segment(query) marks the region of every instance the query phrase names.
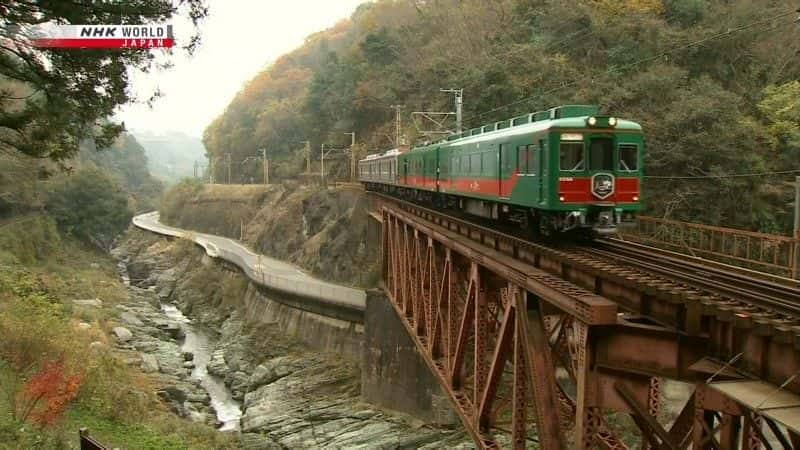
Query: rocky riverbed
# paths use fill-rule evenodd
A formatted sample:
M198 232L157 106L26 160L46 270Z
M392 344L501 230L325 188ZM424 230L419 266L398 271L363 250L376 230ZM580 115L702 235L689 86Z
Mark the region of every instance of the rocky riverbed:
M240 429L243 448L367 447L372 448L416 447L423 448L473 448L469 439L461 430L427 425L408 417L380 410L360 401L360 369L356 363L342 360L338 356L312 352L285 338L276 325L248 323L238 307L247 291L247 282L241 274L203 256L201 250L178 240L170 240L131 229L113 253L123 262L131 280L130 301L120 306L119 346L130 355L130 363L162 376L168 388L160 389L159 394L175 413L192 420L223 424L225 429ZM200 331L206 340L200 353L186 354L187 324L193 334ZM204 381L210 378L221 382L210 390ZM241 418L232 410L241 404ZM198 363L206 367L206 371L196 372Z
M222 382L205 372L205 363L210 357L210 350L207 345L210 333L195 326L174 306L161 301L153 286L146 288L128 284L129 301L119 305L119 325L112 330L118 349L124 356L128 364L138 366L143 372L154 374L160 387L157 394L175 414L193 421L209 423L225 429L236 429L241 415L238 403L234 401ZM121 274L126 274L125 266L121 264Z

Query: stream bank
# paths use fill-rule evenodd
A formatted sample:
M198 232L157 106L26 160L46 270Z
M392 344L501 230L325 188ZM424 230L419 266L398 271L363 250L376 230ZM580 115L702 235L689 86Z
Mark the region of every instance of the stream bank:
M175 386L187 395L180 409L170 394L163 397L176 412L194 420L209 420L214 413L211 400L204 388L191 380L191 367L183 361L182 344L151 316L154 312L165 318L160 305L172 305L189 319L193 327L209 330L207 372L223 382L233 401L241 402L242 414L240 424L242 445L249 448L368 447L372 448L401 447L433 448L452 447L473 448L470 439L459 429L427 425L409 417L380 410L362 402L360 398L360 366L335 354L314 352L290 336L277 323L249 320L245 304L259 301L260 291L249 287L246 278L238 272L204 257L203 252L190 243L156 236L144 231L130 229L114 253L126 263L133 289L151 295L141 295L139 305L125 305L126 311L143 322L142 326L131 324L133 348L155 356L161 373L178 373L182 381Z

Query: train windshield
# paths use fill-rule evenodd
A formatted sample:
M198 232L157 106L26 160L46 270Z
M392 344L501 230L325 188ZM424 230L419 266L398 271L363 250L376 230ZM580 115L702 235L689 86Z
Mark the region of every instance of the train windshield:
M584 156L584 145L580 142L562 142L560 146L560 161L559 168L563 171L581 171L585 169Z
M613 170L614 166L613 157L613 142L611 138L592 138L589 153L589 170Z
M621 144L619 147L619 170L632 172L638 170L638 146L634 144Z

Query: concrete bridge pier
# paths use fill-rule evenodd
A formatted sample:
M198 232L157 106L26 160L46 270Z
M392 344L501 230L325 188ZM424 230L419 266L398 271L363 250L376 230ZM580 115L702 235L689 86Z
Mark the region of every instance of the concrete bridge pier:
M365 316L361 393L364 400L377 406L408 414L426 422L440 424L456 424L458 419L440 385L418 352L415 345L404 326L400 321L392 305L381 290L368 291Z

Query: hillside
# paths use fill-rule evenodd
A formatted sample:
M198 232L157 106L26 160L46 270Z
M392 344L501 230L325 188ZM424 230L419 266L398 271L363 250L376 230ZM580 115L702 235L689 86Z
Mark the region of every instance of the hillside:
M74 237L106 250L116 234L125 229L133 213L151 210L161 193L162 185L147 172L147 159L142 148L130 134L122 134L109 149L97 150L92 143L84 142L75 158L64 162L61 166L46 161L13 154L0 154L0 232L0 261L28 262L45 257L50 249L56 247L61 238ZM21 241L15 233L27 236Z
M241 161L266 145L277 178L288 178L305 169L301 141L310 140L316 155L321 143L341 149L350 143L345 133L353 131L369 152L392 147L395 103L405 105L403 131L413 142L419 134L407 115L412 111L452 111L452 95L438 92L440 88L463 88L465 126L470 127L565 103L598 103L606 113L639 121L644 126L647 142L645 200L650 214L765 231L788 231L791 227L791 175L732 177L728 175L794 170L800 167L800 82L800 63L795 53L798 34L793 2L760 0L712 1L683 0L461 1L421 2L382 0L361 5L348 20L308 37L304 45L281 58L246 84L227 108L205 131L204 143L213 159L232 151L232 160ZM246 165L235 167L233 179L248 180L260 168ZM334 173L345 174L345 165L332 163Z

